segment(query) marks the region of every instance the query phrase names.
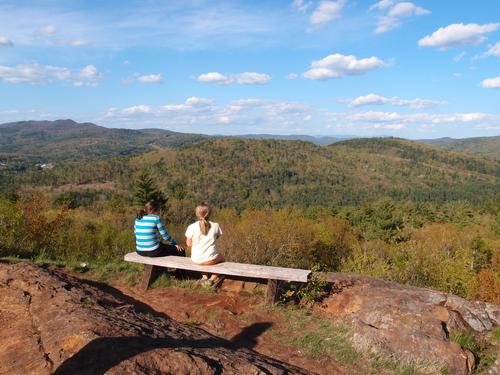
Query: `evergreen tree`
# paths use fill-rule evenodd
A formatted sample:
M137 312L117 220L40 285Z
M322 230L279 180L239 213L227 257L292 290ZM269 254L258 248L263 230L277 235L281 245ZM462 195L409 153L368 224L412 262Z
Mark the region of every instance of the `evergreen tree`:
M148 201L154 201L160 203L162 207L166 204L167 200L165 196L162 191L157 188L155 183L152 177L148 171L143 170L134 181L134 190L133 192L135 203L140 206L144 206Z

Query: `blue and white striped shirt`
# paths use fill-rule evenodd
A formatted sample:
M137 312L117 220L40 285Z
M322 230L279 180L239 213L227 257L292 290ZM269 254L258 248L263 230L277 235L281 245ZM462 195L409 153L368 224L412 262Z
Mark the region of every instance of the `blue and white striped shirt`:
M148 214L139 219L135 219L134 231L136 240L136 249L140 251L152 251L159 248L160 244L156 231L158 230L163 239L170 241L174 246L178 243L166 232L165 228L158 215Z

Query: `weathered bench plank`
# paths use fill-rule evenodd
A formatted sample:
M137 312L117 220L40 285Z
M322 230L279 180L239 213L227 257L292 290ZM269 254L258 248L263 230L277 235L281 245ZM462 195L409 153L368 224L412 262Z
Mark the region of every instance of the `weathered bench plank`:
M145 264L155 266L188 270L226 275L276 280L303 282L307 282L311 272L310 270L287 268L230 262L225 262L214 265L206 266L197 265L190 260L190 258L177 256L155 257L147 257L141 256L136 253L129 253L124 256L125 261Z

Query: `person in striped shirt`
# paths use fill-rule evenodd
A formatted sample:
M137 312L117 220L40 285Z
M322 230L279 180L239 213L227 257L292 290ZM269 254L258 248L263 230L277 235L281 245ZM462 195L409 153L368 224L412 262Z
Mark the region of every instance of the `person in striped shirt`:
M135 222L134 231L136 242L136 250L139 255L153 257L172 255L185 256L184 250L178 245L176 240L170 236L161 220L159 216L160 210L160 206L157 202L149 201L145 206L137 215ZM169 241L170 244L161 243L157 235L157 231L165 241Z

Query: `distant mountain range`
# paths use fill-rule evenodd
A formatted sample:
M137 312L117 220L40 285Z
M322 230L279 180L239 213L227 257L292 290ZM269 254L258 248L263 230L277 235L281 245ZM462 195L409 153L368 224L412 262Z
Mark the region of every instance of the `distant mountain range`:
M24 121L0 124L0 157L15 156L45 162L63 160L88 160L101 159L112 156L138 154L161 149L185 147L190 144L215 138L228 138L221 136L210 136L206 135L181 133L160 129L120 129L108 128L89 123L78 123L69 119L52 121ZM463 152L500 159L500 136L459 139L446 138L419 140L418 142L454 151ZM354 135L328 136L250 134L229 137L231 138L254 139L266 139L310 142L322 146L338 143L350 139L360 139Z
M112 156L136 154L166 148L174 148L211 138L205 135L180 133L159 129L146 129L140 130L107 128L90 123L78 123L70 119L52 121L25 121L0 124L0 155L21 155L25 158L36 158L46 161L89 159L100 159Z
M419 142L424 143L446 149L456 151L471 153L479 155L494 157L500 160L500 136L493 136L491 137L479 137L459 139L455 139L447 137L435 139L427 139L419 140Z
M323 146L332 144L341 141L349 139L360 138L357 136L352 135L332 136L320 136L298 135L283 135L261 134L247 134L241 135L234 136L238 138L249 139L263 139L286 140L297 140L309 142L319 145Z

